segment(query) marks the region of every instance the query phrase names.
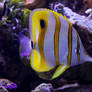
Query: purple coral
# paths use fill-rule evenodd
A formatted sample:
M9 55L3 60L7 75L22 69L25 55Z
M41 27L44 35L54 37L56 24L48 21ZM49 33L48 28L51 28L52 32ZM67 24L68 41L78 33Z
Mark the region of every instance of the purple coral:
M11 89L9 90L13 89L16 89L17 87L18 86L14 83L10 83L4 87L7 89Z

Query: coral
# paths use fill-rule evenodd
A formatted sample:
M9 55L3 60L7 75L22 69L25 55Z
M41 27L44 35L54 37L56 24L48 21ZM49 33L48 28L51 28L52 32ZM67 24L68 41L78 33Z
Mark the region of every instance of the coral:
M0 92L8 92L8 90L16 90L17 86L16 84L6 79L0 79Z

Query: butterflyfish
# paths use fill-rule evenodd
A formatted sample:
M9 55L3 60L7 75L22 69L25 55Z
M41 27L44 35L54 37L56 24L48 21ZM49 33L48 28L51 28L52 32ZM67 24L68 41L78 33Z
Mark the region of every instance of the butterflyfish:
M80 37L78 33L72 25L72 24L66 17L61 14L48 9L44 9L40 8L41 9L36 9L31 12L29 19L29 25L30 37L31 41L32 49L30 57L30 64L33 70L34 70L38 73L43 73L48 72L52 70L54 70L53 75L52 73L51 79L54 79L60 76L61 75L69 68L76 65L81 64L87 61L92 61L92 57L88 55L83 45Z

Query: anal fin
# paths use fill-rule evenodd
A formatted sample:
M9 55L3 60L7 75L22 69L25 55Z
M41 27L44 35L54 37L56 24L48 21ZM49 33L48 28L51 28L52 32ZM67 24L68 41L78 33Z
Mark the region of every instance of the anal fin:
M58 77L65 71L69 68L69 66L63 65L59 65L52 77L52 79L54 79Z

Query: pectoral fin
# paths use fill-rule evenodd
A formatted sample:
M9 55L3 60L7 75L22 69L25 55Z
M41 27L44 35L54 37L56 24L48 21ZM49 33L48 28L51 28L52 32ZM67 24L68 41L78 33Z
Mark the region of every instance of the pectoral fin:
M69 66L61 65L56 69L56 70L52 77L52 79L54 79L61 75L61 74L69 68Z

